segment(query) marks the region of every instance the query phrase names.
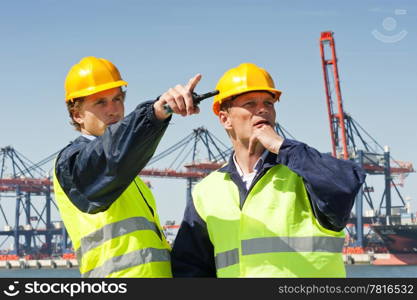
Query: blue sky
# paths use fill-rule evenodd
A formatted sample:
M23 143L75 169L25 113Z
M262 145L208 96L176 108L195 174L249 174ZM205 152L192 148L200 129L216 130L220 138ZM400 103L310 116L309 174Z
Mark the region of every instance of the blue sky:
M395 159L413 162L416 166L417 84L417 6L415 1L358 1L353 4L340 1L274 1L270 0L214 1L166 1L98 0L88 1L23 0L0 2L1 65L0 84L2 91L0 118L0 147L11 145L35 163L60 149L78 134L71 128L64 103L64 80L69 68L83 57L92 55L109 59L118 67L124 79L129 82L126 106L127 113L142 101L155 98L173 85L186 83L194 74L200 73L204 76L195 91L202 93L213 89L221 75L227 70L243 62L252 62L267 69L273 77L276 85L283 93L277 108L277 120L298 139L323 152L330 152L330 140L319 48L320 32L330 30L335 34L344 107L381 145L389 145ZM201 103L201 114L187 118L175 116L157 151L165 149L190 133L195 128L203 126L226 143L228 139L211 110L211 99ZM185 202L185 180L146 178L151 181L162 221L170 219L181 221ZM417 211L417 175L412 173L401 190L402 196L412 198L413 212ZM370 184L375 186L374 200L379 203L382 191L383 177L368 176ZM1 204L12 211L15 204L6 199L1 199ZM385 42L405 32L405 37L394 43ZM371 33L376 30L386 39L377 38Z

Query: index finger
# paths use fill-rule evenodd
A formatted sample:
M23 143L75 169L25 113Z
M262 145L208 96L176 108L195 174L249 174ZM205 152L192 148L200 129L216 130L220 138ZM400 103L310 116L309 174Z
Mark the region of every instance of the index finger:
M185 87L187 89L191 92L193 92L194 89L200 80L201 80L202 76L201 74L197 74L192 78L191 78Z

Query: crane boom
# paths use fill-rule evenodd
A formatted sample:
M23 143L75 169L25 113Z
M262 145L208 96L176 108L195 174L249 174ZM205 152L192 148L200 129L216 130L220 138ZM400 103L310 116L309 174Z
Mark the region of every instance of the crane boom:
M333 36L333 31L321 32L320 43L320 47L326 96L329 120L332 145L332 156L345 159L349 159L347 134L346 135L345 114L343 108L342 96L340 87L340 83L337 64L337 59L335 47L335 42ZM335 90L337 104L334 104L332 97L332 90ZM326 48L329 47L331 56L328 60L326 57ZM334 105L336 105L337 111L335 110ZM330 80L331 77L334 80Z

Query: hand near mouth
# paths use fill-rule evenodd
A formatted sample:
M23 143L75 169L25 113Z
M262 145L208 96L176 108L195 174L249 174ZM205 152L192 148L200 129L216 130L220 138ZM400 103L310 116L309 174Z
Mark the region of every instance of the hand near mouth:
M280 148L284 139L278 135L272 126L268 123L262 123L258 124L255 124L254 130L252 135L249 141L249 154L253 154L258 144L260 144L269 151L278 154Z

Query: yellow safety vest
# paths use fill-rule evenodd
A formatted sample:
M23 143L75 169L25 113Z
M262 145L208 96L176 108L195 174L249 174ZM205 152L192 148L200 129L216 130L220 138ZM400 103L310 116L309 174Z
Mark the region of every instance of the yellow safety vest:
M346 277L342 254L344 239L344 231L336 232L323 228L318 222L314 216L302 178L284 165L277 165L269 169L266 173L253 187L246 199L241 210L239 203L239 192L237 187L232 181L229 174L217 171L212 173L195 186L193 193L193 199L196 210L202 219L206 222L209 236L214 248L217 277Z
M156 211L156 205L151 191L138 176L106 211L95 214L83 213L71 202L63 190L54 174L53 180L55 197L62 219L70 237L77 256L81 277L172 277L170 259L170 247L165 238ZM143 199L144 197L154 212L154 217Z

